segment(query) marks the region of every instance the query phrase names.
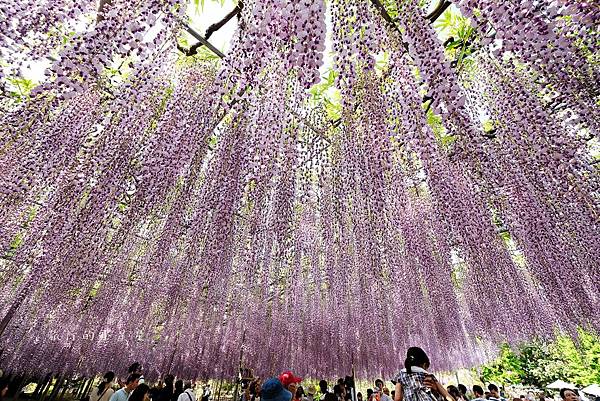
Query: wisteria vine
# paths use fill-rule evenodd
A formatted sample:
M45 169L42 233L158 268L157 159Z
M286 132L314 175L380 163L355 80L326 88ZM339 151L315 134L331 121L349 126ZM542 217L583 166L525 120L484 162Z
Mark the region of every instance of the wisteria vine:
M169 372L185 377L232 377L241 362L263 375L290 368L302 375L327 376L349 373L354 368L359 376L390 376L401 367L401 356L409 345L426 348L437 370L474 365L491 357L498 343L552 335L558 330L575 333L578 326L600 330L600 281L599 176L588 146L598 131L597 25L600 9L591 2L549 1L456 1L456 8L471 19L475 51L466 67L456 68L418 0L376 1L320 0L244 0L231 48L220 63L175 54L187 4L179 0L105 1L100 12L96 2L63 0L55 3L7 1L0 7L0 51L2 92L24 64L47 56L51 62L44 80L23 103L3 97L0 123L0 367L29 374L94 374L108 369L122 371L133 361L141 361L151 378ZM311 99L308 89L318 82L326 54L326 15L330 12L335 85L341 95L339 116L332 118L323 101Z

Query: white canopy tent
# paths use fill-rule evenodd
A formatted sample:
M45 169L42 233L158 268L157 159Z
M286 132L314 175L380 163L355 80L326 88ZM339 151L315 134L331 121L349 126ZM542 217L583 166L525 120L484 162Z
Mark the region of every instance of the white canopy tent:
M551 389L555 389L559 390L565 388L572 389L576 390L577 389L575 385L561 380L556 380L556 381L546 386L546 388Z
M600 385L596 384L593 384L586 387L581 390L583 393L597 397L600 397Z

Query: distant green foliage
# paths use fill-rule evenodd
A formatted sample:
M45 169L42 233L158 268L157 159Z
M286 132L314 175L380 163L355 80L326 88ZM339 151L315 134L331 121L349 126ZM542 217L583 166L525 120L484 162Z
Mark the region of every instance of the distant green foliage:
M558 335L554 341L536 340L522 344L515 349L506 344L502 345L499 357L480 368L480 378L484 383L492 382L503 384L515 384L520 383L542 388L554 381L560 379L580 386L584 386L595 383L600 383L600 339L597 334L580 329L576 341L565 335Z
M335 86L337 74L336 70L330 69L323 75L321 82L312 86L309 90L311 104L324 106L328 119L335 120L341 117L341 95L339 91Z
M434 26L442 40L444 41L447 55L453 60L459 71L466 66L464 65L473 62L468 58L475 50L474 43L477 35L475 30L471 25L470 20L462 15L456 8L450 6L435 23Z
M205 0L194 0L195 13L199 14L203 11L205 4ZM219 3L222 8L225 4L225 0L211 0Z

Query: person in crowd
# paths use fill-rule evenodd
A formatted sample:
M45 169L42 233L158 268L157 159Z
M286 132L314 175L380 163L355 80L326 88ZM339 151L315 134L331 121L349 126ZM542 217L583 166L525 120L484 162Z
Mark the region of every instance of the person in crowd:
M156 401L159 396L160 393L164 387L163 380L158 380L160 381L156 382L154 386L150 388L150 391L149 396L152 400Z
M465 401L469 401L469 397L467 395L468 390L466 386L463 384L458 383L458 389L459 389L462 396L462 400Z
M174 390L173 394L171 398L171 401L177 401L180 395L183 393L184 389L184 384L182 380L177 380L174 385Z
M174 375L168 374L163 378L164 386L156 393L155 397L152 397L153 401L171 401L174 391Z
M395 401L438 401L442 399L451 400L450 396L444 386L431 374L427 370L430 365L430 361L426 353L420 347L410 347L407 352L407 356L405 360L405 367L399 373L396 379L395 397Z
M260 397L260 389L261 387L260 378L254 378L245 388L241 398L242 401L254 401L258 398Z
M507 401L504 397L500 396L499 389L495 384L491 383L488 385L488 389L490 394L488 398L489 400L494 401Z
M112 387L115 376L114 372L109 371L105 373L103 377L103 381L98 385L97 389L94 389L90 395L90 401L109 401L114 393L115 393Z
M126 378L125 386L117 391L110 397L109 401L127 401L134 390L138 387L139 383L140 375L136 373L132 373Z
M302 386L298 386L296 390L295 396L293 399L296 401L307 401L307 399L306 395Z
M4 400L7 399L8 390L9 390L10 381L8 377L4 377L0 376L0 400Z
M384 386L382 390L381 398L380 396L381 401L392 401L392 399L390 396L390 392L389 388Z
M567 401L579 401L580 399L579 395L578 394L575 390L571 389L564 388L560 390L560 396L562 400Z
M189 381L185 383L184 390L179 396L177 401L196 401L196 397L193 388L193 384Z
M143 384L144 382L144 378L143 374L142 365L138 362L134 362L128 369L128 374L137 374L140 376L139 379L139 384Z
M134 362L128 369L128 374L137 374L141 375L142 373L142 367L140 363L138 362Z
M382 379L376 379L374 383L375 385L372 397L371 396L371 401L381 401L382 392L384 385L384 383Z
M298 385L302 380L302 378L298 377L297 377L290 371L285 371L278 378L283 385L287 390L291 392L292 395L295 396Z
M345 390L345 386L338 384L337 383L334 387L333 392L336 396L338 400L339 401L345 401L345 396L346 394Z
M209 385L208 383L203 387L203 391L201 399L203 401L210 401L212 394L210 383Z
M129 398L129 401L150 401L150 387L146 384L141 383L143 384L140 384L134 389Z
M367 391L367 401L371 401L373 396L373 392L374 393L372 389L368 388Z
M260 393L261 395L261 401L291 401L292 397L292 393L286 389L281 381L277 378L270 378L266 380L262 385Z
M316 397L315 399L316 393L316 388L314 385L310 385L307 389L307 401L316 401ZM358 400L361 401L363 400Z
M329 393L328 382L325 380L321 380L319 383L319 387L322 398L328 393Z
M455 401L462 401L462 395L460 391L457 387L453 385L449 385L447 388L448 393L450 394Z
M358 392L357 395L357 401L363 401L363 396L362 392Z
M391 397L393 401L395 398L395 390L392 390L391 393Z
M485 399L484 395L484 391L482 387L478 385L474 385L472 388L473 393L475 397L472 401L484 401Z

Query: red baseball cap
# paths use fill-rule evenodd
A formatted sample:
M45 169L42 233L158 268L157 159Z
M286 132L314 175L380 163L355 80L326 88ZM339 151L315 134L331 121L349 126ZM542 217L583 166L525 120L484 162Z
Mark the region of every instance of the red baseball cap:
M296 383L300 383L302 380L302 378L294 376L294 374L290 371L285 371L278 377L282 384L283 384L285 388L287 388L289 384Z

